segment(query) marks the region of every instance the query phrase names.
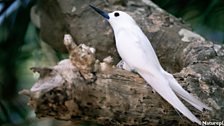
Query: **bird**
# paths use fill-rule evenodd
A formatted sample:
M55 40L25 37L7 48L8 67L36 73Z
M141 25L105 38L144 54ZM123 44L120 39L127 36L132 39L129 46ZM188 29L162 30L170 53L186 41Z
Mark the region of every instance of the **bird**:
M202 124L200 120L186 107L178 97L178 96L189 103L197 109L202 112L206 109L209 110L213 110L189 93L184 89L182 87L173 76L173 75L169 73L163 69L153 48L150 42L146 36L140 28L132 17L125 12L121 11L115 11L108 13L92 5L89 5L90 7L102 16L108 21L112 28L114 33L116 46L118 53L121 58L126 70L133 70L139 74L157 93L177 110L185 116L191 121L200 125Z

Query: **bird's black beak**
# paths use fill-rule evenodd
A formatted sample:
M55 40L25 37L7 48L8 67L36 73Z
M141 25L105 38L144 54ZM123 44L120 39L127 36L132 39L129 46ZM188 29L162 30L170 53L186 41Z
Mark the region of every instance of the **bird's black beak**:
M88 5L102 16L107 19L109 19L110 18L108 14L108 13L105 12L91 5Z

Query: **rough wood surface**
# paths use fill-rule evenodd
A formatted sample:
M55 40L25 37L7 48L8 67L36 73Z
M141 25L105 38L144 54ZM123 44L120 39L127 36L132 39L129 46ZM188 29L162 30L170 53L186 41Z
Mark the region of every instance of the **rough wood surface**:
M53 117L59 119L77 121L83 120L94 121L106 125L160 125L164 124L181 125L191 125L193 124L184 117L181 118L175 110L156 93L153 93L152 89L136 74L119 69L110 64L116 64L119 59L115 49L112 30L104 20L88 7L89 0L86 0L73 2L69 0L64 1L60 0L56 1L50 0L45 0L40 7L41 13L41 22L40 29L43 39L53 47L63 50L62 46L64 33L69 32L72 36L78 46L65 43L69 51L71 60L63 60L57 65L51 68L33 68L33 70L40 73L40 78L32 88L31 90L24 90L23 93L29 96L30 100L29 104L33 107L38 117ZM109 3L90 1L99 7L107 11L118 10L126 11L133 17L141 27L152 43L163 67L170 72L175 73L176 78L183 87L194 95L213 108L213 112L207 112L201 113L186 104L193 112L197 116L203 121L223 121L224 105L224 49L222 45L213 44L194 32L180 20L167 13L152 3L148 0L136 1L128 1L110 0ZM108 58L102 61L108 55L113 56L114 62L112 63ZM96 48L96 55L95 50L80 43L82 43ZM53 34L50 30L55 30ZM49 4L53 5L48 8ZM50 26L49 24L55 24Z

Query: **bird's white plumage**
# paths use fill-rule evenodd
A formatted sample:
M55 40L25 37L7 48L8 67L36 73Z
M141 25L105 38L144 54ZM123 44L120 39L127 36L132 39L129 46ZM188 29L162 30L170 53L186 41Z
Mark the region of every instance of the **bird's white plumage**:
M154 50L151 44L148 39L133 19L127 13L120 11L116 11L109 14L109 18L108 20L112 27L114 31L117 49L120 56L127 66L128 70L133 69L143 77L151 86L154 89L168 102L176 109L193 122L201 124L201 121L191 113L189 109L180 101L176 94L188 102L193 106L199 110L207 109L212 110L201 102L195 98L181 87L172 75L165 71L161 66ZM115 13L119 13L116 16Z

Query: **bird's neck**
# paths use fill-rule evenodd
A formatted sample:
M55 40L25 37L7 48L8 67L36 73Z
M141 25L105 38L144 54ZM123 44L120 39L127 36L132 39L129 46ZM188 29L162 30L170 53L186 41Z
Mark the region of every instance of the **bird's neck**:
M125 23L121 24L115 24L111 23L111 25L115 33L118 33L123 30L129 30L138 28L138 26L134 24Z

